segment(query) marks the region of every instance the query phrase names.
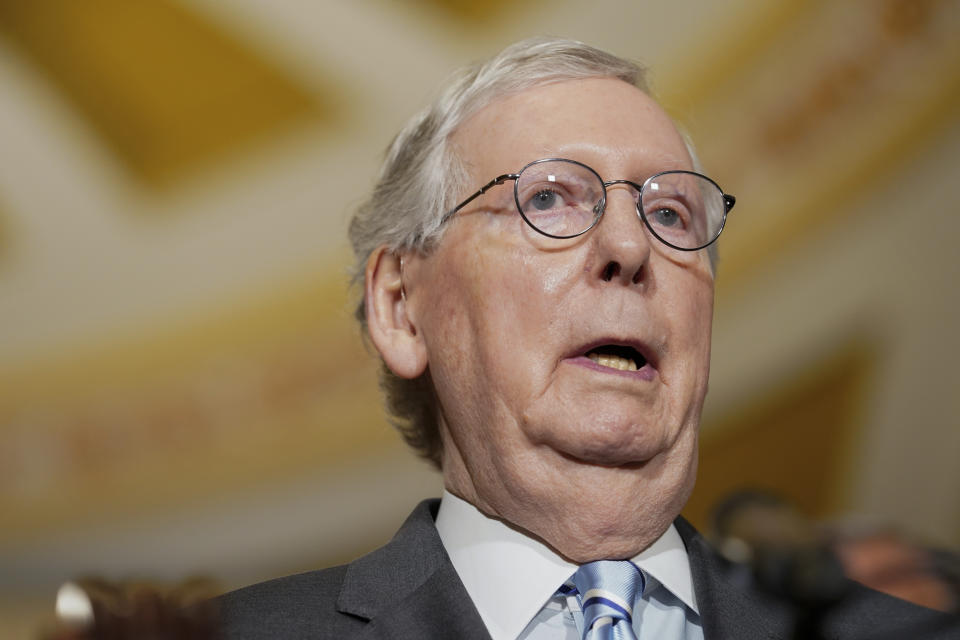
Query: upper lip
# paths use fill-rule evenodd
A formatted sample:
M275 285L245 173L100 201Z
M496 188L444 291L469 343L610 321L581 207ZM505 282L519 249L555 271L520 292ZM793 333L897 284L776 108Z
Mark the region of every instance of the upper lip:
M638 339L613 337L603 337L591 341L570 351L564 359L584 356L600 347L608 345L612 345L632 348L642 355L648 364L655 369L658 369L660 352L650 344Z

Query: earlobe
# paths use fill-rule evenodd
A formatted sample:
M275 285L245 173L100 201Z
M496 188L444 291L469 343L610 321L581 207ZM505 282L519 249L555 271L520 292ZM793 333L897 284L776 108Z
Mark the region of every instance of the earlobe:
M379 246L368 259L365 274L365 306L369 336L388 368L395 374L404 378L416 378L425 371L427 364L426 349L404 289L402 256Z

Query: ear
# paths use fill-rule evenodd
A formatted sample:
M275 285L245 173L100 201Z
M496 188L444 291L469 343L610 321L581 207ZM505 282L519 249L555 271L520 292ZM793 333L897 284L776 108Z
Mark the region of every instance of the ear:
M426 347L410 313L403 287L401 263L401 256L380 246L368 259L365 274L365 307L369 336L388 368L395 374L403 378L416 378L426 370L427 364Z

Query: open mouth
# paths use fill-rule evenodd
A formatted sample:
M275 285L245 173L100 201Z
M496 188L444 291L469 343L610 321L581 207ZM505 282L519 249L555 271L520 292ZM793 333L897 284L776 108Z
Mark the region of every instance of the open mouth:
M647 363L647 358L634 347L623 345L605 344L590 348L585 356L595 363L601 366L622 371L636 371L644 367Z

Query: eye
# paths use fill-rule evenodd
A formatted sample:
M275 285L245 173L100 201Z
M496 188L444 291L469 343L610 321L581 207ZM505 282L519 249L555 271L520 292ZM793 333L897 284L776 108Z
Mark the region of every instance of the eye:
M682 221L680 214L675 210L670 208L662 207L655 210L651 213L647 214L653 223L659 226L671 228L677 227Z
M558 195L555 191L547 189L543 189L534 194L529 201L532 207L540 211L545 211L557 206Z

